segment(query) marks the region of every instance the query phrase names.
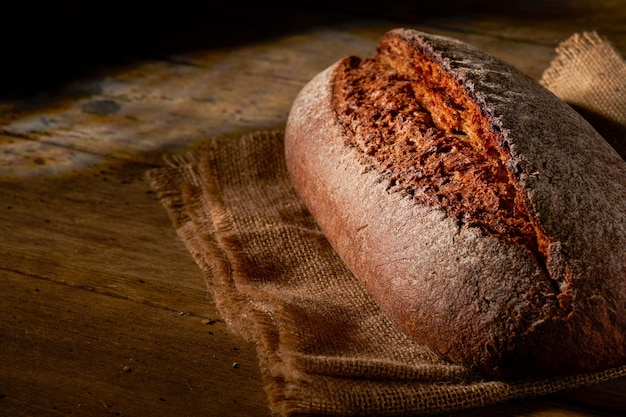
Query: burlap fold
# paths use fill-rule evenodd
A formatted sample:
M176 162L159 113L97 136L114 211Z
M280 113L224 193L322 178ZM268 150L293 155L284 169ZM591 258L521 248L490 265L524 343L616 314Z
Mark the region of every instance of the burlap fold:
M292 188L284 161L282 132L258 132L236 139L210 139L195 152L168 157L169 166L148 171L147 177L169 215L179 235L201 269L217 307L230 328L256 344L260 365L271 410L277 415L402 416L437 413L482 406L516 398L540 395L626 376L626 366L597 373L545 380L504 381L484 379L462 367L444 362L427 348L414 343L392 325L337 256Z
M556 48L557 55L542 75L540 83L573 107L588 120L605 139L626 159L626 63L610 43L594 32L575 33Z

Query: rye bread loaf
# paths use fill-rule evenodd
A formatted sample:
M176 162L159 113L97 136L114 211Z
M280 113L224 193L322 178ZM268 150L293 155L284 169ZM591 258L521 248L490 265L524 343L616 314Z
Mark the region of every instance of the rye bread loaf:
M582 117L535 81L501 61L461 41L405 29L395 29L382 36L374 58L346 57L316 76L298 95L290 112L285 133L286 160L293 184L333 247L385 313L402 331L452 362L494 375L557 375L600 370L626 364L626 163Z

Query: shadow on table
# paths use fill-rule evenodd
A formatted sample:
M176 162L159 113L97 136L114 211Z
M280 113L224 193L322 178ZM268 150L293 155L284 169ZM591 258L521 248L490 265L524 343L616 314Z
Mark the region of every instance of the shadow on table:
M3 65L0 80L0 99L17 98L51 88L87 74L96 67L121 65L136 60L166 57L171 54L206 48L226 48L307 29L311 27L358 19L386 19L410 23L446 17L496 14L500 15L541 17L566 16L572 13L572 3L565 0L498 2L491 0L466 1L458 0L425 1L415 0L411 2L392 0L384 2L368 0L316 1L296 0L287 3L275 1L258 2L246 5L238 2L188 0L166 3L138 1L80 2L73 0L64 0L45 4L15 3L10 12L4 13L0 33L4 42L2 48Z

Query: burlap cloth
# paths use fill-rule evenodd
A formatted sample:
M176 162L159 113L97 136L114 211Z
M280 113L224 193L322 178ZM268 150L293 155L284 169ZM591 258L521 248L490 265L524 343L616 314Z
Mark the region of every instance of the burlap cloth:
M147 177L170 216L178 234L203 272L211 295L229 328L256 344L260 366L271 410L277 415L398 416L429 414L471 408L518 398L541 395L626 376L626 366L604 372L543 380L491 380L471 373L462 367L445 363L425 347L416 344L395 329L336 255L293 190L284 164L282 134L278 132L258 132L237 139L210 139L194 153L168 156L169 166L149 171ZM600 115L602 133L618 132L626 126L626 66L618 54L594 33L573 36L558 47L556 58L541 81L560 96L588 114Z

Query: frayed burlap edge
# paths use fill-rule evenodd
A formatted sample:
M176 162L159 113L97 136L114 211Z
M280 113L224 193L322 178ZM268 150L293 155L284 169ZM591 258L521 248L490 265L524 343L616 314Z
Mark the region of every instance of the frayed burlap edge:
M595 32L575 33L556 48L556 56L541 77L540 83L574 108L589 121L600 134L613 146L623 159L626 159L626 63L610 42Z

